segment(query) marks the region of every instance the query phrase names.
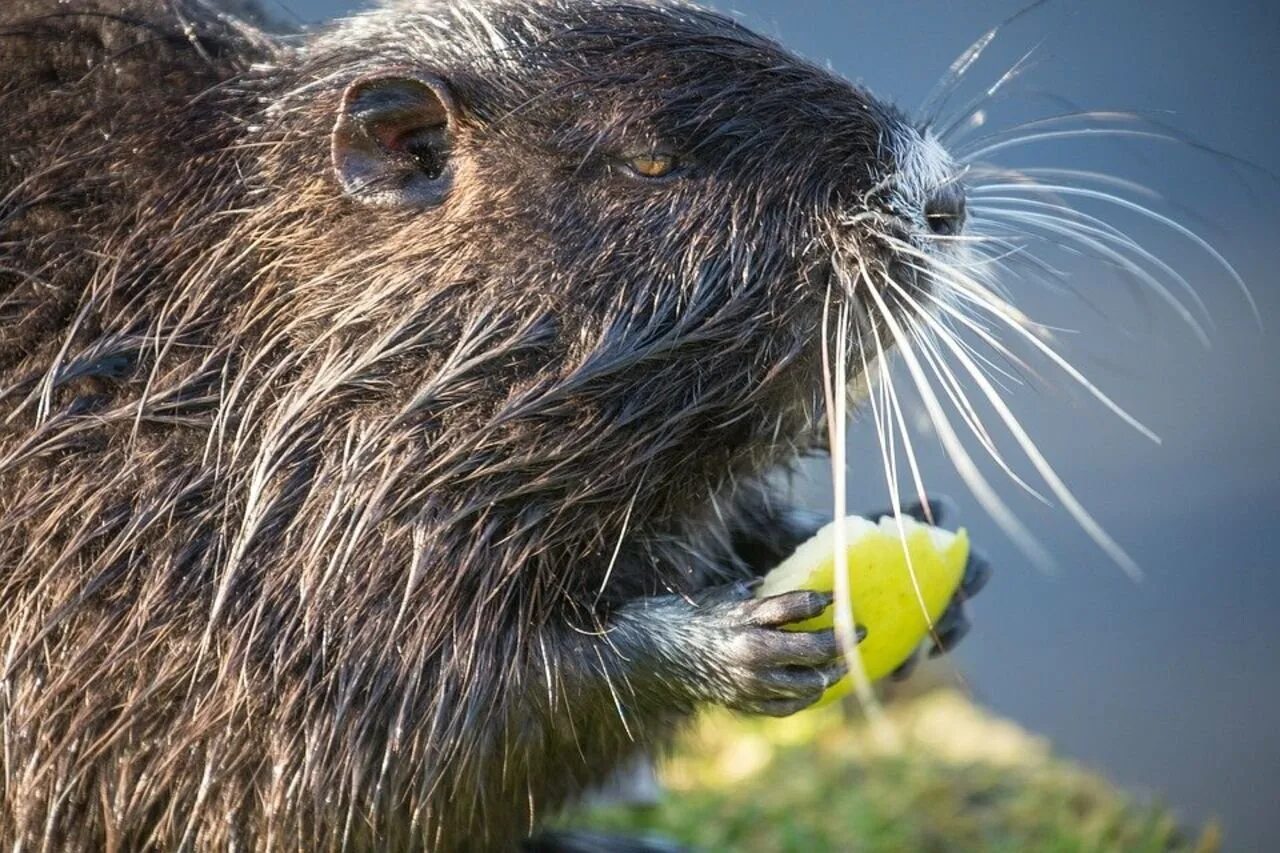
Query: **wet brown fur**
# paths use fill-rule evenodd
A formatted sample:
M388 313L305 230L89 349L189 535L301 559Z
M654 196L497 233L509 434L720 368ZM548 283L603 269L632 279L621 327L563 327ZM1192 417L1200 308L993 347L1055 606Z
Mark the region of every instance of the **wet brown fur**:
M891 171L896 118L862 93L716 17L688 11L684 24L629 4L582 22L573 42L559 2L496 12L489 21L514 38L517 14L558 37L513 67L477 56L476 40L424 55L431 32L388 39L382 21L303 41L280 39L187 0L17 0L0 9L0 596L0 844L10 849L506 849L547 814L637 750L660 747L701 698L616 672L598 632L624 603L669 591L691 592L749 573L730 545L745 520L769 505L760 479L815 443L817 336L832 221ZM329 168L328 136L344 86L371 69L424 62L446 77L466 106L454 155L460 172L447 203L433 212L374 211L344 197ZM676 139L719 169L657 193L592 165L590 151L618 137ZM708 59L647 51L645 39L683 27ZM768 101L772 127L743 112L738 99ZM686 95L655 105L664 85ZM587 67L594 88L573 83Z

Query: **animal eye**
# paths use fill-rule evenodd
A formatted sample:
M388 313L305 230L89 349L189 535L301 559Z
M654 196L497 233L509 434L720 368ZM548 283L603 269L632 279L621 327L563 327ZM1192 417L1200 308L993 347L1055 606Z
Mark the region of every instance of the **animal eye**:
M647 178L660 178L671 174L677 166L676 158L670 154L655 152L650 152L629 157L626 162L629 169L638 175Z

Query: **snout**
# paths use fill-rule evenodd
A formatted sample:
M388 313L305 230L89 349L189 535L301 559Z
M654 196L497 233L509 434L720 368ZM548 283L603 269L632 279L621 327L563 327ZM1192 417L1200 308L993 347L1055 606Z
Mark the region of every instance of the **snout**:
M964 190L958 181L950 180L929 194L925 202L924 213L926 223L930 231L937 236L955 236L963 230L966 218L966 202Z

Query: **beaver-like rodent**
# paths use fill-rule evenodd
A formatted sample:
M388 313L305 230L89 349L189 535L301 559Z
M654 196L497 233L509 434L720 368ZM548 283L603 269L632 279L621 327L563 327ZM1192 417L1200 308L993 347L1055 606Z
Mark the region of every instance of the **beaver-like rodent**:
M636 753L660 748L701 702L778 715L807 706L843 668L833 636L780 630L828 603L814 592L751 601L743 582L767 570L813 529L768 488L767 475L821 444L823 318L844 304L868 334L882 321L863 290L891 266L920 293L930 286L902 247L941 257L964 222L964 197L942 148L890 106L723 17L682 3L635 0L402 0L308 37L277 38L193 0L9 0L0 16L0 666L0 841L9 849L511 849L543 818ZM900 294L876 293L907 314Z

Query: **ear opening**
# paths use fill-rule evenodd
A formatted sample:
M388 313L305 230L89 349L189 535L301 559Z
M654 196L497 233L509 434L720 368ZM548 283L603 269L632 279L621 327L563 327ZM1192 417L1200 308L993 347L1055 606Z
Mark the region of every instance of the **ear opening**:
M348 197L373 206L403 208L426 208L440 204L448 194L453 176L451 149L458 108L448 85L441 78L408 71L394 70L360 78L346 89L331 139L331 160L338 180Z

